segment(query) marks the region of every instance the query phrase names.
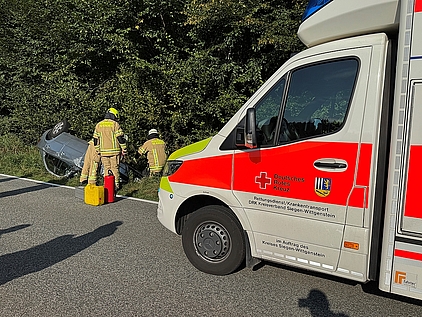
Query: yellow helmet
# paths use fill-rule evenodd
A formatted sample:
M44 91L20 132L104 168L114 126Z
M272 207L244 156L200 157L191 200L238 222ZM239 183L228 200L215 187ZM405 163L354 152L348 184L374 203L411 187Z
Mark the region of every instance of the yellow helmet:
M118 110L117 110L114 108L109 108L107 112L110 113L114 115L116 119L119 119L119 114Z

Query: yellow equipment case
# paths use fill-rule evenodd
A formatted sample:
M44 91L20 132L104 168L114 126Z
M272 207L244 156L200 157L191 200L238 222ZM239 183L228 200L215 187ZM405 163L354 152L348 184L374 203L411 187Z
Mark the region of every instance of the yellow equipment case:
M104 203L104 187L102 186L98 186L91 184L89 184L85 186L84 193L84 202L87 204L96 206L103 205Z

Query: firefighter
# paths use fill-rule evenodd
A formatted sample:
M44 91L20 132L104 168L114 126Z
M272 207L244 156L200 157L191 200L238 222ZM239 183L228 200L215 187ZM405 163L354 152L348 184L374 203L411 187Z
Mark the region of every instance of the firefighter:
M165 150L166 143L163 140L159 139L159 135L156 129L149 130L147 140L138 150L137 156L146 154L147 156L148 164L147 171L144 171L143 174L151 176L159 176L166 161L167 157Z
M126 139L124 138L124 134L118 122L119 116L119 112L114 108L109 108L106 113L104 119L96 125L93 138L96 151L101 155L101 163L103 164L104 176L107 176L110 169L115 178L116 192L120 187L120 176L119 171L120 155L125 156L127 153Z
M96 151L94 144L94 140L92 138L88 143L88 147L85 154L84 158L84 162L80 177L80 185L92 184L96 184L98 167L101 160L100 154Z

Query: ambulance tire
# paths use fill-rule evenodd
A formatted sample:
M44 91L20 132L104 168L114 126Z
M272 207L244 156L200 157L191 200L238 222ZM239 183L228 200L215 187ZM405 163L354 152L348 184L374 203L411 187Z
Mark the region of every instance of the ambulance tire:
M218 275L226 275L231 273L238 269L245 259L245 241L242 228L237 218L224 206L206 206L201 208L189 215L182 231L182 241L184 252L191 263L199 270L209 274Z

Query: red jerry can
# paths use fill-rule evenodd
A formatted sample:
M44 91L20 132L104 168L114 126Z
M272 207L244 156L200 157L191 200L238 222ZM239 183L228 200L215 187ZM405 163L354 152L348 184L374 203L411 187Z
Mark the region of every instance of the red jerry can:
M114 202L115 194L115 177L110 169L108 172L108 175L104 177L104 183L105 195L105 199L107 203L111 203Z

